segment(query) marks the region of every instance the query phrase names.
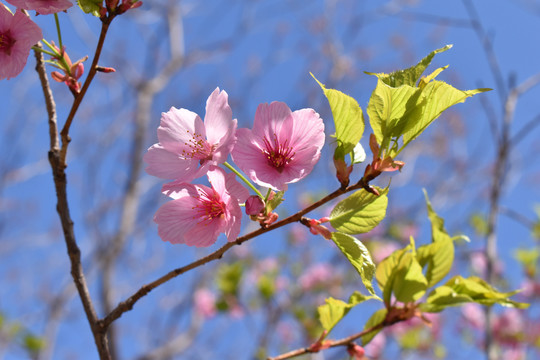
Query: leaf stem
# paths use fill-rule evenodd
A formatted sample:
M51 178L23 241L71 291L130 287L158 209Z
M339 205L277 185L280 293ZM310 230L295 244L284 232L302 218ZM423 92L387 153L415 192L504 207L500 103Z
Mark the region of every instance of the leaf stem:
M58 14L56 13L54 13L55 22L57 31L58 37L59 48L62 49L63 46L61 33L59 21Z
M235 168L227 162L224 162L223 164L234 173L252 189L261 199L265 199L265 198L259 190L244 176Z

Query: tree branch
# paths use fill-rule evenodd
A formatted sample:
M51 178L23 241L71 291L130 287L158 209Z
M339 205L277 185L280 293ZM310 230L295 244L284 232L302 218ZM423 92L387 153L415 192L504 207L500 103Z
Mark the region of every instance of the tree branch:
M369 187L363 178L357 184L344 188L340 188L325 197L302 210L290 216L267 227L259 229L238 238L235 241L226 243L224 246L214 252L187 265L173 270L167 274L150 283L144 285L135 293L127 299L119 303L116 308L107 315L104 319L100 320L101 326L106 329L110 324L121 316L125 312L131 310L136 302L157 287L178 276L186 272L206 264L212 261L222 258L223 254L236 245L240 245L245 242L251 239L268 232L294 222L300 221L303 215L350 191Z

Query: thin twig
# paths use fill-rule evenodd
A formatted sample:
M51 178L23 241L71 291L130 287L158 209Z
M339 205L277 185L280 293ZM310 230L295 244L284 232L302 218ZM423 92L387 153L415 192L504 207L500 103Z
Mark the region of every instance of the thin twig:
M111 360L105 329L100 326L99 319L92 302L81 261L81 253L75 238L73 223L70 213L67 195L67 180L65 171L66 165L67 148L70 140L69 135L69 130L77 110L97 70L96 69L109 25L114 16L102 19L102 28L92 64L85 82L81 91L75 98L67 119L61 132L62 144L60 148L58 137L58 129L54 102L47 77L43 56L40 51L34 50L37 62L36 69L39 75L48 111L50 141L49 160L52 169L57 199L57 208L71 265L71 273L91 329L100 358L101 360Z
M346 346L350 344L354 341L361 337L366 335L372 332L377 331L388 325L384 322L383 322L370 328L342 339L336 340L332 340L324 341L324 349L337 347L342 346ZM291 358L306 354L321 351L317 348L307 347L297 349L280 355L275 357L270 357L266 360L282 360Z
M100 321L102 327L106 329L110 324L121 316L125 312L131 310L136 302L157 287L182 274L215 260L222 258L223 254L236 245L240 245L245 242L260 235L294 222L298 221L306 214L347 192L368 187L362 178L357 184L344 188L338 189L325 197L302 210L290 216L267 227L259 229L238 238L234 242L229 242L214 252L185 266L172 270L167 274L148 284L144 285L135 293L127 299L119 303L116 308Z
M75 98L65 123L60 133L62 141L62 147L60 153L60 157L61 165L65 167L67 166L66 161L67 150L70 140L69 131L76 113L92 81L97 72L97 67L109 26L114 16L110 16L102 20L102 25L99 39L97 44L92 63L85 81L80 91Z

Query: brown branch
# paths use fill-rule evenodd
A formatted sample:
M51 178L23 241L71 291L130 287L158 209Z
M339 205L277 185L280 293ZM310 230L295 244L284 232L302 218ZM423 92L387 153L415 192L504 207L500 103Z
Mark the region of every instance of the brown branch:
M80 92L79 92L75 98L65 123L60 133L62 141L62 147L59 155L60 157L60 163L64 168L67 166L66 162L67 150L70 140L69 131L76 113L93 79L96 74L99 60L103 47L106 35L110 24L114 17L114 15L102 19L102 25L99 39L97 44L92 63L85 81Z
M383 328L388 325L384 321L379 324L347 337L337 340L331 340L323 341L323 349L332 348L342 346L347 346L352 343L359 338L372 332L377 331ZM291 358L295 357L309 353L315 353L320 351L321 349L317 347L306 347L298 349L280 355L275 357L270 357L266 360L282 360Z
M259 229L238 238L234 242L229 242L219 249L212 253L185 266L173 270L163 276L152 282L142 286L139 290L127 299L119 303L116 308L100 321L101 325L105 330L112 322L119 318L125 312L131 310L136 302L157 287L178 276L186 272L206 264L212 261L222 258L223 254L236 245L240 245L249 240L263 234L291 223L298 222L306 214L347 192L363 188L368 188L369 186L362 178L357 184L344 188L340 188L325 197L302 210L290 216L267 227Z
M81 253L76 241L67 198L66 158L69 141L69 130L75 115L97 71L97 66L109 25L115 15L102 19L102 27L100 36L94 56L93 62L81 91L75 98L68 117L60 134L62 142L61 148L58 137L58 129L54 101L47 77L43 56L39 50L34 50L37 62L36 69L39 75L44 95L48 113L50 141L49 160L52 170L57 199L57 211L60 218L71 266L71 274L80 298L96 344L100 359L105 360L111 359L105 329L100 326L99 320L91 299L81 261Z
M182 67L184 58L183 40L183 33L180 12L176 6L166 12L169 26L169 34L172 57L157 75L140 83L137 87L137 96L134 128L130 153L131 155L128 173L126 180L118 229L113 237L103 250L101 285L101 295L104 313L108 315L113 309L113 300L111 292L113 272L113 268L118 257L124 248L128 237L134 226L139 205L140 193L139 178L142 171L142 164L140 155L145 146L145 136L147 127L151 117L151 109L155 97L170 81L175 73ZM116 332L111 323L108 332L111 354L113 359L117 358L116 343Z

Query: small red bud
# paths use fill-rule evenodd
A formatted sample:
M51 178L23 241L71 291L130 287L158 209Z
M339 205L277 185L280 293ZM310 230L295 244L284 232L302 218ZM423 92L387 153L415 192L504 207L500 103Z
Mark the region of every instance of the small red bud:
M245 205L245 210L247 215L257 215L261 213L264 209L265 205L263 201L260 197L256 195L253 195L247 198Z

